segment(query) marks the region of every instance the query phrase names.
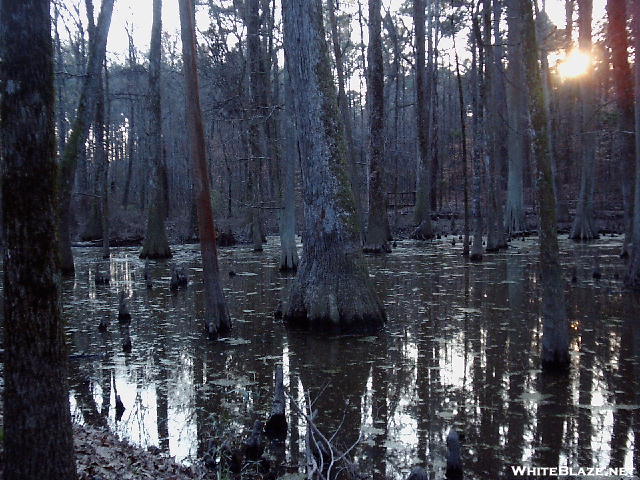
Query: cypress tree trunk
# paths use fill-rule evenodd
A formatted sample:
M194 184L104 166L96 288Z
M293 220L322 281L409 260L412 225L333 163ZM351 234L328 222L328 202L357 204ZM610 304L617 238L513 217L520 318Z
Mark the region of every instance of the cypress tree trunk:
M369 278L360 247L360 231L353 195L346 172L347 162L344 133L340 120L323 24L321 0L284 0L283 7L284 43L296 113L298 136L300 142L305 221L303 256L284 311L284 319L289 325L304 327L324 333L377 332L385 322L385 312Z
M101 77L99 83L97 92L98 98L96 104L96 112L94 126L95 141L94 160L96 164L96 191L99 195L95 202L95 206L98 211L98 218L99 222L100 236L103 240L103 257L108 258L109 254L108 239L109 235L107 218L109 210L104 207L109 203L105 195L109 193L105 186L106 181L105 177L108 173L108 162L105 138L105 95L103 82ZM104 246L106 240L106 253Z
M581 241L591 240L599 237L594 215L595 163L595 157L597 145L597 137L594 120L597 114L595 106L597 90L593 68L589 68L579 80L580 102L580 125L581 129L579 143L580 147L581 171L580 191L576 213L570 234L571 239ZM592 42L591 38L592 10L592 0L578 0L579 16L578 20L579 30L579 49L591 56Z
M526 92L522 87L526 82L525 72L523 60L524 56L522 38L522 9L521 0L507 0L508 47L507 51L509 62L507 87L509 128L508 133L508 170L507 197L504 222L507 233L512 235L525 229L523 174L525 160L530 149L527 133L527 103Z
M474 95L473 102L473 133L474 137L473 154L472 210L473 224L473 242L469 257L471 261L481 261L483 253L483 226L481 206L481 196L482 162L484 154L484 150L486 146L482 131L484 119L484 106L482 81L482 67L483 63L482 50L478 49L480 59L476 53L476 44L475 41L472 47L473 51L472 66L472 85Z
M365 238L364 252L373 253L387 253L391 251L388 239L390 231L387 212L387 207L383 167L385 139L384 122L384 80L381 29L382 20L380 11L381 5L380 0L369 0L369 20L368 73L369 129L369 206L367 228Z
M483 0L483 26L482 41L485 54L485 63L483 89L483 95L486 115L483 127L483 141L486 145L485 150L485 166L487 178L487 239L486 252L495 252L503 246L503 239L502 230L498 224L502 222L501 209L498 198L498 177L499 171L497 167L499 150L497 134L499 121L497 99L495 95L496 69L493 44L491 32L492 28L492 0Z
M418 174L416 188L415 222L417 226L412 234L412 238L424 240L433 238L434 234L431 220L430 197L431 183L429 144L429 121L428 100L426 90L425 65L425 9L424 0L413 0L414 18L416 62L416 69L415 73L417 101L416 105L418 145Z
M285 105L286 111L281 123L282 133L281 138L285 139L284 171L281 177L282 181L283 201L280 222L281 255L280 266L280 271L297 271L299 260L295 237L296 218L295 199L295 170L299 156L297 132L294 120L294 110L291 97L288 93L285 97ZM287 92L291 92L289 76L285 73Z
M151 180L152 200L148 206L146 232L140 258L160 259L171 258L172 254L169 245L166 232L165 221L166 214L165 185L166 167L163 152L161 90L161 46L162 24L161 16L162 6L162 0L153 0L153 21L150 48L149 87L149 149L152 165Z
M545 104L544 91L538 58L536 36L533 14L532 0L521 0L523 5L524 41L529 97L530 122L533 151L537 167L537 192L539 223L540 261L540 275L542 294L542 315L543 321L542 354L541 361L544 369L563 369L569 367L569 338L565 304L564 285L559 257L557 234L556 206L549 135Z
M194 17L194 8L191 0L179 0L181 30L183 57L183 71L185 79L185 96L189 151L192 162L192 173L195 192L199 234L203 267L203 275L205 306L205 324L208 334L212 337L216 337L229 331L232 326L220 281L217 255L216 236L209 175L206 157L206 151L199 94Z
M260 13L258 0L250 0L245 4L246 12L247 38L247 50L249 77L249 89L251 105L249 123L249 171L248 186L251 205L249 213L250 229L254 251L263 251L263 231L261 215L261 193L262 161L266 153L264 120L265 114L265 67L261 50L260 39Z
M56 176L57 172L54 109L53 49L51 35L50 2L46 0L0 1L0 84L3 88L0 97L0 143L3 149L2 192L3 228L5 244L4 269L4 421L4 480L45 479L75 480L76 472L68 394L67 353L61 313L59 277L56 247Z
M94 39L91 43L86 77L83 82L77 111L71 133L60 161L60 167L58 180L60 201L58 214L59 230L59 252L61 272L65 275L72 275L74 271L74 265L70 239L70 221L69 214L71 206L71 199L78 156L87 138L90 122L97 98L101 69L104 61L107 39L115 0L104 0L101 9L96 27Z
M338 31L338 27L336 15L336 6L337 0L329 0L328 16L330 24L332 42L335 60L338 86L338 103L343 125L345 132L346 146L348 162L348 173L350 178L351 188L354 194L358 218L363 220L363 211L361 195L358 184L357 157L353 144L353 124L349 109L349 104L345 89L345 78L343 54Z
M463 247L463 256L469 257L470 230L469 219L468 184L468 171L467 148L466 121L466 111L463 93L462 82L459 65L459 60L454 42L454 48L456 71L458 94L462 150L463 178L464 198L464 223L463 230L464 234Z
M631 256L625 281L626 285L635 289L640 290L640 52L640 0L634 0L631 2L633 19L632 24L633 28L635 53L634 71L635 119L635 186L634 203L633 226Z
M628 248L632 238L634 190L635 151L634 138L630 134L634 129L634 115L633 80L628 58L628 42L626 26L627 20L626 2L620 1L608 0L607 4L608 22L607 34L611 50L612 70L617 112L617 131L614 138L614 155L619 158L620 176L622 180L623 200L625 215L625 235L621 255L625 257L628 255Z

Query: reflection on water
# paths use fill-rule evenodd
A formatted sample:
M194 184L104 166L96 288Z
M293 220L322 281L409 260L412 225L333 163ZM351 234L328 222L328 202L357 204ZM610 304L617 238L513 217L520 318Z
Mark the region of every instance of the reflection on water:
M538 303L537 250L535 240L515 240L506 254L488 255L482 264L468 264L449 242L417 244L403 241L389 257L369 257L370 271L388 310L388 328L378 337L325 339L287 330L271 315L291 279L277 272L278 246L271 240L261 255L244 248L221 250L224 288L235 324L231 338L213 343L202 334L202 297L196 245L178 247L172 262L151 264L155 288L146 290L136 249L116 249L111 264L112 284L95 288L89 274L99 255L98 249L77 249L76 281L64 283L64 302L72 351L83 356L72 360L72 410L77 420L108 425L120 435L142 446L157 445L186 462L204 452L209 436L236 438L247 435L255 418L265 418L270 410L274 364L283 363L287 389L294 398L316 397L321 427L330 433L341 426L337 441L345 447L363 436L355 455L366 473L376 478L402 478L415 463L430 467L438 479L443 477L446 433L453 426L465 433L463 464L468 478L487 479L511 476L511 465L625 467L630 469L640 461L640 415L637 384L640 349L640 307L621 288L623 265L617 256L620 238L608 238L585 246L561 241L566 271L577 264L580 283L567 286L572 339L572 372L569 378L545 375L537 368L541 328ZM130 297L132 354L123 354L121 346L126 332L117 326L117 295L123 288ZM293 465L303 456L304 426L301 419L291 420L286 456ZM187 290L171 293L169 287L171 263L188 264L192 281ZM604 278L598 282L591 279L594 251L598 250ZM120 396L127 410L116 422L115 395ZM107 315L112 319L108 333L98 333L97 324Z

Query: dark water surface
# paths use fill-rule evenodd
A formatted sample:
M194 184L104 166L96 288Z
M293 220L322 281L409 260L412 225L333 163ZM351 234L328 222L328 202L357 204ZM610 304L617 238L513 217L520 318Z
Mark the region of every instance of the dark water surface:
M99 249L78 248L76 281L66 281L62 290L72 352L85 356L71 360L72 413L80 421L107 424L121 436L143 446L157 445L187 463L202 453L210 436L244 439L256 418L265 419L271 407L272 381L275 363L283 364L286 387L294 398L315 397L321 427L330 434L341 424L338 442L346 447L362 436L355 454L364 472L378 478L402 478L416 464L430 465L437 478L444 478L445 436L452 426L465 433L463 459L467 478L488 479L511 476L511 465L607 467L638 467L640 459L640 402L637 381L640 365L640 308L637 301L622 290L623 261L618 258L620 237L606 238L585 246L561 240L567 280L572 265L578 264L578 284L567 283L568 312L571 326L572 371L569 378L542 375L538 362L541 328L539 313L536 239L515 240L506 254L486 255L482 264L469 264L462 258L460 242L453 248L447 239L433 243L401 242L390 256L367 258L373 279L388 311L388 326L380 336L361 338L318 338L287 330L272 314L292 278L278 273L278 244L270 238L264 252L258 254L245 247L220 250L224 289L235 324L230 338L210 342L202 332L202 305L198 245L176 247L172 261L151 263L155 289L146 290L137 248L114 249L111 263L112 285L96 288L90 271L98 260ZM127 291L133 320L130 327L133 353L122 353L123 331L116 321L119 290ZM291 465L303 460L305 427L302 420L291 416L286 458ZM169 286L171 264L187 264L192 279L187 290L171 293ZM590 274L597 251L604 278L595 282ZM121 420L115 421L115 391L127 407ZM112 320L107 334L100 334L96 326L105 315Z

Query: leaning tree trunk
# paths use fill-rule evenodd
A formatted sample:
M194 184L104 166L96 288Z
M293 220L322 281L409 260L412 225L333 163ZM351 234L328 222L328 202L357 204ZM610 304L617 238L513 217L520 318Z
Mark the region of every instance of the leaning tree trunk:
M86 76L83 82L76 116L71 133L60 161L60 167L58 180L60 201L58 214L59 230L59 252L61 272L66 275L72 275L75 271L70 239L70 217L71 199L78 156L87 138L91 117L97 98L98 84L105 55L107 39L115 0L104 0L101 9L95 31L94 41L91 43Z
M148 206L146 232L140 258L160 259L171 258L172 254L168 242L165 225L166 209L165 183L166 169L163 152L161 90L161 46L162 24L161 18L162 0L153 0L153 23L150 47L149 84L149 150L152 164L151 181L152 199Z
M367 226L365 238L364 251L371 253L387 253L391 251L389 243L389 228L383 166L385 138L384 119L384 79L381 30L381 0L369 0L369 12L368 81L369 121L369 208Z
M185 79L186 112L189 152L192 162L192 172L195 191L199 234L203 267L203 275L205 306L205 325L208 333L212 338L230 331L231 322L220 281L216 242L216 236L209 175L206 157L206 151L199 92L194 17L192 0L179 0L181 31L183 55L183 71Z
M284 0L283 5L284 45L294 101L300 146L305 220L303 256L284 311L285 321L292 326L299 326L325 333L376 332L384 325L385 312L369 278L360 247L360 228L357 218L354 199L346 173L347 161L343 127L340 120L323 24L322 0Z
M557 233L556 207L550 143L545 104L544 91L538 58L536 36L533 15L532 0L521 0L523 4L524 39L529 97L530 122L533 152L537 166L537 192L539 223L540 261L540 275L542 294L543 335L542 340L542 367L548 369L563 369L569 367L569 338L565 304L564 285L559 256Z
M415 73L417 101L416 105L418 145L418 174L416 186L415 222L417 226L411 237L423 240L433 238L434 234L431 220L430 201L430 184L431 180L430 167L429 138L429 123L428 100L426 92L425 65L425 7L424 0L413 0L414 18L416 62L416 69Z
M597 238L598 232L595 219L594 204L595 182L595 159L597 144L597 134L595 130L594 120L597 115L595 103L597 90L593 68L589 68L579 80L579 89L581 102L580 109L580 141L581 173L580 190L576 212L569 237L574 240L585 241ZM579 48L584 52L591 55L592 41L591 37L592 11L592 0L578 0L579 16L578 22L579 26Z
M522 7L521 0L507 0L506 5L508 32L508 42L507 53L509 61L507 89L508 105L508 167L507 194L504 223L508 234L513 235L525 229L523 177L523 170L528 151L530 150L527 133L527 105L526 90L522 88L526 81L523 55L522 30Z
M617 131L614 138L614 154L618 161L623 193L623 200L625 215L625 223L624 227L625 235L621 255L624 257L628 256L628 249L632 238L634 189L633 178L635 154L634 137L628 133L634 131L634 114L633 81L628 56L628 42L626 26L627 20L626 2L617 0L607 0L608 24L607 34L611 48L612 72L617 111Z
M76 479L76 471L68 395L67 362L68 355L63 328L56 246L56 141L55 137L53 51L51 36L50 2L46 0L0 1L0 94L0 142L3 151L2 186L3 233L5 242L4 271L4 368L3 417L4 439L3 466L5 480L43 479Z
M282 132L281 138L285 139L285 150L283 172L281 176L283 199L280 221L281 254L280 271L297 271L299 260L296 244L295 234L296 220L295 197L295 171L299 156L297 132L294 119L294 111L291 96L285 95L285 107L286 111L282 118L281 128ZM286 92L291 91L289 78L285 71Z
M640 0L635 0L631 3L633 18L632 24L633 26L635 53L634 73L635 99L635 184L633 226L631 256L625 280L626 285L635 289L640 290L640 52Z

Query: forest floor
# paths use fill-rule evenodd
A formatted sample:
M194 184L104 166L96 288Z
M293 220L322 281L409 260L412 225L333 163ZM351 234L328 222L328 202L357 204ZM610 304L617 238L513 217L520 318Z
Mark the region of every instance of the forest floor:
M207 470L204 466L196 465L188 467L176 463L174 459L165 455L137 447L119 439L107 429L99 429L84 425L74 424L74 438L78 480L139 480L143 479L166 480L203 480L209 478L214 478L214 474ZM3 477L2 445L0 441L0 478Z

